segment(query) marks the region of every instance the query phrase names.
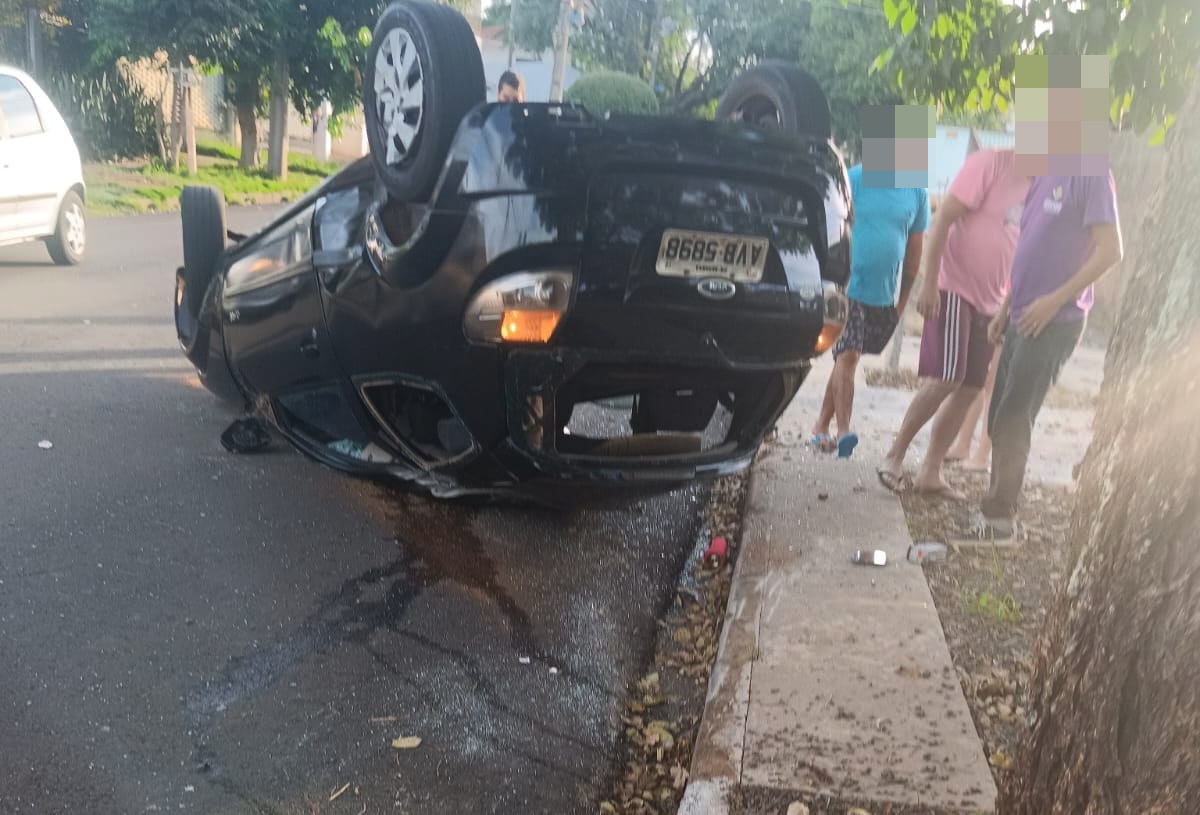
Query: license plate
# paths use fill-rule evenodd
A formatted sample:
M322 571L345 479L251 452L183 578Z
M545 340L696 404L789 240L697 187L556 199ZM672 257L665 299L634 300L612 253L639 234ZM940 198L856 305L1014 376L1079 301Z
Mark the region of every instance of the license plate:
M657 257L656 271L661 276L689 278L718 277L738 282L758 282L762 279L769 250L769 239L754 237L669 229L664 232Z

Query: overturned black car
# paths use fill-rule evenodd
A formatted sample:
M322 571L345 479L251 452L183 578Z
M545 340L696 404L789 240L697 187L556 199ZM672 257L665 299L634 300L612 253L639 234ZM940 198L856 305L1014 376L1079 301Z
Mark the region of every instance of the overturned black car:
M716 122L612 115L568 105L486 103L481 57L467 22L447 6L414 0L390 6L375 29L364 96L371 155L347 167L252 237L227 232L223 200L211 188L187 188L182 201L184 263L176 275L175 317L180 343L208 389L264 416L303 453L332 467L356 473L393 476L439 496L607 487L657 489L744 469L807 375L813 358L830 347L842 328L849 271L851 204L844 163L831 142L828 103L809 76L785 64L763 64L738 77L721 101Z

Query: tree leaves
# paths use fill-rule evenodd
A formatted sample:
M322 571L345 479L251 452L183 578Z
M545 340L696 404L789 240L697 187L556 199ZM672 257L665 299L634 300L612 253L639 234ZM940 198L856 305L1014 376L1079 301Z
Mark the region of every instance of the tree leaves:
M949 107L974 104L1007 108L1013 97L1013 61L1019 53L1106 54L1112 59L1110 84L1115 98L1110 110L1113 121L1143 132L1153 128L1156 140L1168 117L1179 110L1200 62L1200 17L1193 4L1163 0L1095 0L1084 5L1065 0L1030 0L1020 5L1001 0L929 0L918 5L911 0L885 0L884 7L893 28L898 23L906 42L896 53L904 55L894 69L906 68L906 90L914 97L942 100ZM986 75L982 83L976 72L982 67ZM919 18L915 24L908 19L911 12Z

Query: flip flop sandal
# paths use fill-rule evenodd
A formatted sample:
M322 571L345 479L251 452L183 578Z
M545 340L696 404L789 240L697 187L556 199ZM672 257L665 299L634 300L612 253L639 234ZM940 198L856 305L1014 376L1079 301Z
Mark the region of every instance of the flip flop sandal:
M857 435L853 433L849 433L839 438L836 447L839 458L849 458L853 453L859 442Z
M808 444L816 450L823 453L830 453L837 449L837 444L831 435L825 434L814 434L808 439Z
M911 487L911 480L907 474L903 474L898 476L889 471L881 469L877 469L877 476L881 485L890 492L898 496L905 494Z

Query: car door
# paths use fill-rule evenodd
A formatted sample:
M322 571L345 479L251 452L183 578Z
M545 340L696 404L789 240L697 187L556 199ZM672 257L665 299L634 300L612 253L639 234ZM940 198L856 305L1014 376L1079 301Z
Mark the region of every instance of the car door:
M11 178L12 172L12 160L10 152L10 141L7 135L7 122L2 109L0 109L0 244L12 238L15 232L15 226L13 222L15 217L15 180Z
M7 136L3 159L7 165L5 182L9 224L8 233L13 238L41 236L53 223L58 192L55 187L54 157L50 156L52 141L45 128L32 94L17 77L0 73L0 109L6 124Z

